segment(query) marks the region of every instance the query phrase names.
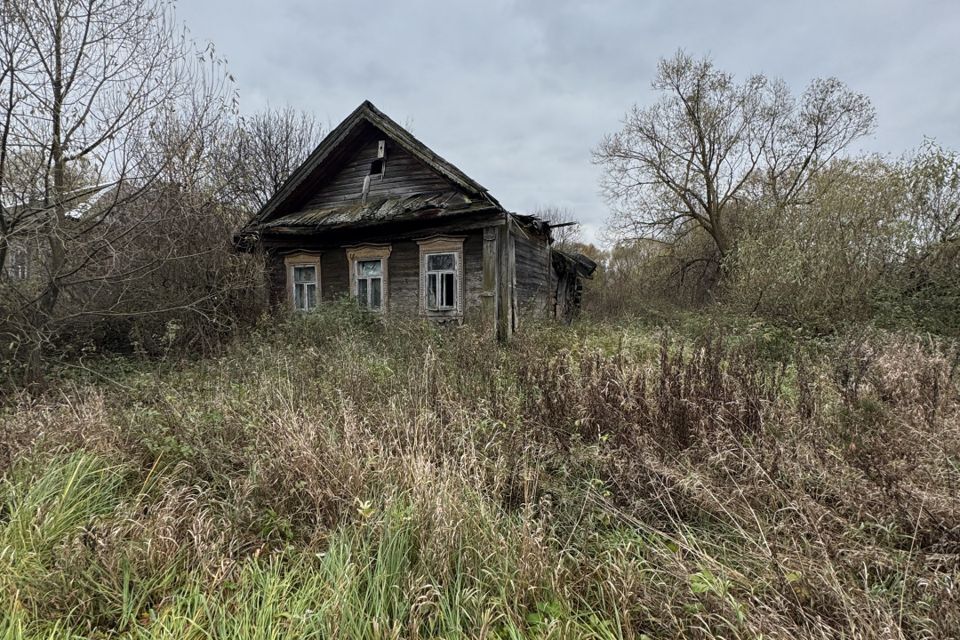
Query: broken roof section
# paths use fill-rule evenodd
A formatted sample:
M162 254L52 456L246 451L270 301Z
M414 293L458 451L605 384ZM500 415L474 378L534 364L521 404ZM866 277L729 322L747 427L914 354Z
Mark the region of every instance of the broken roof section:
M276 227L281 220L286 220L286 225L306 223L314 227L323 227L327 223L348 224L352 218L367 219L373 217L385 222L390 212L407 214L415 210L405 198L388 198L387 201L400 200L385 207L385 201L346 205L337 209L298 211L304 193L329 166L339 161L336 152L351 140L366 123L378 128L405 151L460 189L474 201L468 205L505 211L486 189L449 162L434 152L368 101L365 101L331 132L289 178L239 234L254 232L258 229ZM443 200L441 209L450 207L451 201L443 194L422 194L427 199L438 197ZM422 205L419 210L430 208Z
M594 260L581 253L563 251L553 247L551 254L555 271L559 274L569 273L590 279L593 275L598 265Z
M318 228L331 229L379 224L388 221L403 221L417 219L432 219L456 215L500 210L489 202L471 200L458 191L445 191L404 196L370 199L365 202L350 203L335 207L308 209L279 217L262 224L263 229L281 230L285 228Z

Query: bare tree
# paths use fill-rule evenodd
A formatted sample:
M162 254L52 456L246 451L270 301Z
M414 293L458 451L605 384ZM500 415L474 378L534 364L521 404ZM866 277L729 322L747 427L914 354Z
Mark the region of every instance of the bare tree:
M709 59L696 60L682 51L660 62L652 87L662 93L660 100L649 107L634 106L627 114L620 132L606 136L594 152L594 161L604 167L603 192L615 210L614 225L624 236L676 239L699 227L712 238L721 261L735 246L733 212L751 188L784 204L801 196L813 173L873 127L874 112L867 97L852 92L836 79L815 80L797 103L783 83L758 74L737 85L732 76L715 68Z
M562 248L581 241L580 223L569 209L556 206L546 206L535 209L534 215L548 223L550 227L555 246Z
M142 264L129 271L117 256L150 216L136 217L132 204L153 186L170 159L158 142L173 128L190 138L217 121L233 107L228 77L210 47L198 51L175 22L172 2L165 0L1 0L3 25L0 29L0 54L5 59L1 76L4 98L0 105L0 259L7 260L6 247L31 245L33 268L27 282L5 282L3 308L22 334L14 337L29 343L32 376L38 375L40 348L60 321L71 315L104 313L87 305L90 285L130 280L145 271ZM64 301L81 302L72 311L64 311Z
M259 210L280 187L289 176L318 145L324 134L323 128L311 113L296 110L289 106L281 109L270 108L240 121L236 143L236 150L240 170L234 182L236 203L252 212Z

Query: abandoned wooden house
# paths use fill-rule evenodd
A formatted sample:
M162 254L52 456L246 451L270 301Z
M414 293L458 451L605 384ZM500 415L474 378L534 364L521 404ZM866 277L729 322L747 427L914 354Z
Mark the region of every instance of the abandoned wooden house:
M36 279L41 273L49 221L55 214L55 207L38 194L20 194L20 198L14 198L12 202L0 203L0 213L5 222L0 239L0 264L5 267L0 273L0 281L4 275L9 283L22 284ZM103 210L97 205L108 191L105 185L85 185L68 192L62 199L64 227L69 233L81 233L86 228L101 223L99 216Z
M240 250L262 250L266 257L271 297L275 303L289 304L293 309L307 311L337 297L351 295L370 311L418 315L438 321L481 323L504 339L528 321L551 317L568 321L578 310L582 278L591 276L596 265L583 256L553 249L550 225L537 217L509 212L482 186L418 141L414 136L366 101L337 126L262 208L234 237Z

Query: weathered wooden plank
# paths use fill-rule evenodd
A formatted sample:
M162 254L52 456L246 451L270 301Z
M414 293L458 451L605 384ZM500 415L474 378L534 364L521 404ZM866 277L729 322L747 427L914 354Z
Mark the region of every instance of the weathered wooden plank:
M510 257L510 237L512 233L512 219L508 216L504 227L500 229L498 240L498 267L499 271L498 280L497 335L499 340L509 340L513 332L513 319L512 315L513 299L513 282L511 266L513 262Z
M373 226L346 227L334 229L325 229L321 233L309 228L274 228L262 236L262 242L265 247L282 251L288 251L302 248L314 250L364 242L391 242L395 240L420 238L435 234L446 234L461 235L465 232L504 224L504 219L501 213L488 212L481 214L467 214L439 219L434 218L414 219Z
M496 332L497 320L496 314L497 304L497 239L499 228L495 226L483 227L482 270L482 284L481 299L482 321L485 330L489 330L493 336Z
M478 312L482 307L482 295L484 291L483 274L483 249L484 245L483 232L479 230L469 234L464 242L463 252L464 258L464 312Z
M406 240L392 243L392 249L389 260L389 280L388 284L391 303L390 312L398 315L415 316L419 313L420 280L419 247L413 240Z
M305 208L318 208L360 200L362 196L364 178L370 173L371 163L377 159L378 142L388 136L372 128L359 139L354 152L344 160L339 170L319 184L314 185L314 193L307 201ZM454 187L452 183L387 139L384 174L381 176L372 176L368 193L368 198L402 194L447 190Z
M350 290L349 271L345 250L341 248L337 248L324 251L321 257L321 283L322 299L330 301L348 295Z
M391 313L410 316L419 315L419 300L422 278L418 244L412 239L399 239L390 243L392 248L389 258L387 285ZM484 288L483 275L484 245L483 229L475 229L460 235L466 235L463 248L464 312L476 313L482 308ZM348 254L343 246L333 247L324 247L321 257L321 297L325 302L349 295L350 290ZM272 303L277 306L286 302L287 277L282 254L275 250L267 253L267 274ZM305 249L304 244L297 244L294 248ZM376 242L373 237L364 242Z
M551 266L549 245L545 237L537 235L517 232L515 236L517 280L517 292L518 312L523 317L533 317L549 315L551 306L551 293L550 278Z

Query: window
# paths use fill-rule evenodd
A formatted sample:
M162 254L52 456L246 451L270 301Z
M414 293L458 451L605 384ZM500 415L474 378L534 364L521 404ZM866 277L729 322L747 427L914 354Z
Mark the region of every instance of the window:
M465 237L435 236L418 241L420 249L420 309L422 314L437 319L462 319L464 304L463 245Z
M316 266L293 266L294 279L294 309L302 311L308 311L316 308L317 290Z
M362 260L356 263L356 281L357 298L360 305L372 310L380 310L382 306L382 259Z
M381 312L386 310L388 305L389 276L388 271L388 259L392 250L391 245L364 245L347 248L346 254L349 264L351 283L351 293L357 300L359 305L372 311Z
M287 274L287 287L290 304L295 311L311 311L318 306L321 296L321 280L320 255L298 253L284 257L284 262Z
M457 292L456 279L457 253L439 253L426 255L427 264L426 279L427 310L434 311L447 311L457 308Z
M13 280L26 280L28 276L28 263L29 261L27 248L22 247L14 247L11 252L8 270L9 277Z

